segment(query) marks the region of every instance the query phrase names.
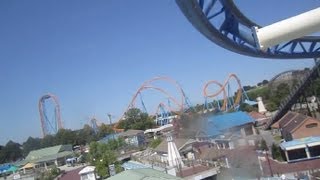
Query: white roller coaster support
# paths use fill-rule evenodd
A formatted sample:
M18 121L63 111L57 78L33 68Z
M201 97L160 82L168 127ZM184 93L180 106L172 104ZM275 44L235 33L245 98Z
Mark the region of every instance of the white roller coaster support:
M258 48L263 51L270 47L281 43L286 42L308 35L315 33L320 31L320 7L312 10L290 18L280 21L265 27L260 28L254 27L252 29L255 40Z

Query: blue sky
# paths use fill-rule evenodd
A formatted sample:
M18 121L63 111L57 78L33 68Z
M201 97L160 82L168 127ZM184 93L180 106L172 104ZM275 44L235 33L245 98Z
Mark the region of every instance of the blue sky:
M83 126L92 116L96 116L101 122L106 122L107 113L113 114L115 119L122 114L135 92L143 81L159 75L169 76L177 80L182 86L193 103L202 103L203 99L201 92L203 84L210 79L224 81L228 73L236 73L244 85L253 85L264 79L269 79L276 74L284 70L301 68L313 65L311 60L272 60L260 59L239 55L223 49L212 43L195 30L180 11L173 0L156 0L126 1L112 0L106 1L64 0L50 1L37 0L25 1L3 0L0 3L0 80L1 84L0 103L0 145L11 139L22 143L29 136L40 137L41 132L38 108L38 101L41 96L48 92L55 94L60 100L62 121L66 128L77 129ZM280 2L276 0L268 1L236 1L241 9L250 17L262 25L266 25L281 19L318 7L320 2L315 0L302 1L294 0L285 0ZM143 94L145 101L156 102L154 93Z

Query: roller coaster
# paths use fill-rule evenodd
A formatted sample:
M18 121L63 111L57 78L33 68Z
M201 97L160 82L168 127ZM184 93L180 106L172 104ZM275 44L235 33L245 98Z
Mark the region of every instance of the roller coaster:
M125 119L125 115L128 110L136 107L138 97L139 95L142 107L142 108L146 113L147 111L141 93L146 90L151 90L156 91L160 93L165 96L166 99L168 99L168 105L164 105L166 104L162 102L160 102L155 112L154 116L156 117L157 123L159 125L164 125L170 122L171 121L170 119L175 115L172 113L178 114L182 113L187 107L191 108L191 104L184 91L179 83L173 79L169 77L156 77L151 79L144 82L138 89L134 95L128 106L118 122L115 124L114 129L116 131L122 131L121 129L117 129L120 121ZM180 96L180 101L176 98L171 95L168 91L162 88L158 87L154 85L154 82L156 82L159 81L167 83L174 86ZM171 101L175 106L175 108L174 109L171 105Z
M253 57L277 59L297 59L310 58L314 59L320 57L320 36L303 36L279 43L273 46L261 48L262 47L257 36L259 35L258 30L264 28L252 21L242 13L233 0L176 0L177 5L185 16L198 31L214 43L230 51L240 54ZM192 107L188 99L180 85L174 80L168 77L157 77L144 82L134 95L125 112L131 108L136 107L136 102L138 95L143 106L142 110L147 111L141 93L146 90L153 90L161 93L168 99L175 104L176 109L166 107L164 103L160 103L156 111L163 114L174 111L182 113L188 108ZM215 103L208 103L208 98L215 98L221 93L223 93L223 104L216 100L216 109L223 111L230 109L236 109L239 105L241 101L241 97L246 97L239 80L235 75L230 75L224 84L212 80L205 85L203 91L203 95L206 100L205 106L208 110L212 110ZM43 136L55 132L62 127L59 105L55 97L49 94L42 97L39 102L39 107ZM273 119L267 123L267 129L274 122L278 120L291 106L298 96L301 95L304 88L309 85L311 80L319 76L319 63L317 63L310 73L304 78L303 78L281 105L280 109ZM154 81L164 81L174 85L182 97L179 101L163 89L152 85ZM52 98L56 105L55 110L55 123L50 122L46 116L44 104L44 100ZM236 94L235 99L230 99L230 91L228 86L230 78L234 78L238 83L239 87ZM208 94L207 89L210 84L217 84L221 89L212 94ZM125 113L124 113L119 121L125 119ZM113 127L117 130L118 123Z
M320 8L315 9L297 16L276 23L264 28L252 21L242 13L233 0L176 0L176 3L182 12L192 25L203 35L217 45L230 51L240 54L253 57L277 59L301 59L305 58L316 59L320 57L320 36L306 36L309 34L319 32L320 26ZM292 106L297 99L302 95L304 90L312 81L320 76L319 69L319 62L317 61L311 72L310 72L292 89L290 94L282 103L276 115L266 124L265 128L270 128L271 124L279 120ZM258 38L266 40L269 46L263 47ZM259 29L265 32L265 37L259 35ZM225 86L214 81L212 82L221 87ZM220 90L219 93L223 92L226 98L226 90ZM223 108L227 107L224 100ZM207 97L205 91L203 96ZM274 41L273 44L268 42Z
M290 59L313 58L320 57L320 36L306 36L276 45L265 50L266 51L261 51L252 32L253 27L262 28L261 26L251 20L242 13L233 0L176 0L176 2L182 12L196 29L207 38L216 44L226 49L236 53L248 56L264 58L283 59Z
M49 93L44 95L40 98L38 105L40 116L41 125L43 137L44 137L47 135L53 134L57 133L59 129L63 128L61 119L60 110L60 106L57 97L54 95ZM45 105L48 100L51 100L54 105L53 113L53 117L49 117L48 110Z
M222 112L230 110L238 110L240 103L249 103L252 105L257 103L254 102L249 100L249 99L245 91L244 91L239 78L234 74L230 74L223 84L222 84L215 80L211 80L207 82L204 86L203 91L203 95L205 99L204 109L205 107L204 114L208 111L217 111ZM235 97L234 96L231 91L230 85L230 81L231 79L235 79L237 83L238 87ZM211 94L208 93L208 89L211 84L215 84L219 86L220 89L216 92ZM210 97L211 98L215 98L219 96L222 92L223 94L222 105L221 105L219 100L215 100L211 103L208 102Z

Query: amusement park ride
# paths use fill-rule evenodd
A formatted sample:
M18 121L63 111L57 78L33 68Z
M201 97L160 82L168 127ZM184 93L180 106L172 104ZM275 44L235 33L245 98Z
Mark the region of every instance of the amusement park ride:
M54 95L49 93L42 96L39 101L39 110L41 123L42 133L44 138L46 135L53 134L57 133L59 129L63 128L60 113L60 106L57 97ZM51 100L54 105L54 108L53 117L49 117L48 109L47 109L45 105L48 101L49 100Z
M197 30L214 43L226 49L239 54L255 57L279 59L288 59L315 58L320 57L320 36L305 36L320 31L320 8L315 9L297 16L278 22L269 26L263 27L252 21L239 10L233 0L175 0L180 9L186 17Z
M206 83L203 89L203 95L205 99L205 101L204 108L205 106L204 114L208 111L215 111L222 112L230 110L238 110L239 107L241 103L246 103L251 105L255 105L257 103L253 101L250 101L245 91L244 91L239 78L234 74L230 74L227 79L223 84L215 80L211 80ZM235 99L230 89L230 82L231 78L235 79L238 85L238 88L236 92ZM216 92L210 95L208 92L208 88L210 84L215 84L219 86L221 88ZM209 99L210 98L215 98L222 93L223 95L222 104L221 104L219 99L214 99L210 104Z
M177 5L186 17L197 30L214 43L230 51L240 54L253 57L277 59L299 59L306 58L315 59L320 57L320 36L309 35L320 31L320 8L315 9L265 27L261 27L256 23L252 21L239 10L233 0L176 0ZM182 88L178 82L169 77L156 77L143 83L134 95L125 112L134 107L136 108L138 95L141 102L143 111L147 113L147 109L143 101L142 92L148 90L158 91L168 99L168 104L160 102L154 115L156 123L160 126L170 123L174 115L178 115L193 107ZM237 110L241 102L252 104L256 103L249 100L245 92L242 88L239 78L234 74L230 74L226 81L222 84L214 80L207 82L203 89L203 95L205 99L205 108L204 112L211 111L227 111L231 109ZM39 103L39 108L42 130L44 136L49 134L56 133L62 126L60 115L60 108L56 97L50 93L41 97ZM268 127L274 122L278 120L285 111L289 109L294 101L292 99L302 93L302 89L314 78L320 76L318 72L320 63L316 63L310 74L305 78L300 83L281 106L277 115L268 123ZM174 86L181 96L178 100L174 97L165 89L156 86L152 83L162 81ZM51 99L55 104L55 113L54 122L49 120L46 113L45 100ZM238 84L238 88L234 99L230 89L229 80L234 78ZM212 94L208 94L208 88L210 84L215 84L219 86L219 90ZM223 95L222 101L216 98L221 94ZM124 113L118 122L125 119L125 113ZM118 123L116 123L113 128L118 131ZM174 104L175 108L171 107L171 102ZM209 102L210 98L215 100Z
M176 2L182 12L195 28L207 38L216 44L226 49L236 53L248 56L264 58L281 59L299 59L306 58L315 59L316 63L311 72L296 85L289 95L280 106L276 115L267 123L265 128L270 128L271 124L279 120L292 106L299 97L304 94L304 89L315 79L320 77L319 69L320 65L319 61L317 60L320 56L320 36L309 36L320 31L320 8L315 9L293 17L286 19L265 27L261 27L256 23L252 21L239 10L233 0L176 0ZM217 85L223 87L222 83Z

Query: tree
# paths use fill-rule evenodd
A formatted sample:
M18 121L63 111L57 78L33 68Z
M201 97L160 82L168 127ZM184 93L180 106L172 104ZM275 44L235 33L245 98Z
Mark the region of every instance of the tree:
M266 85L270 82L267 80L263 80L262 83L262 85Z
M55 144L59 145L64 144L70 144L75 145L76 140L76 136L75 132L69 129L58 129L60 130L56 133L55 138Z
M270 100L276 104L278 106L279 106L282 100L288 95L289 95L290 91L289 85L285 83L280 83L282 84L279 84L273 94L273 95Z
M283 161L283 159L281 153L280 147L276 145L273 143L271 148L272 154L272 158L275 159L280 160L278 161Z
M137 108L131 108L133 109L129 109L125 114L126 119L122 121L119 122L119 128L126 129L124 130L130 129L145 130L151 128L153 128L155 125L154 121L149 117L147 113L145 113L141 112L141 110Z
M253 111L257 111L255 110L257 109L252 106L248 104L244 103L240 104L240 107L239 107L241 111L252 112Z
M270 150L269 149L265 140L263 139L261 139L260 144L260 150L266 151Z
M23 156L26 157L29 153L30 151L40 149L41 147L41 140L40 138L36 138L30 137L22 144L23 150Z
M22 154L21 145L10 140L7 143L0 152L0 164L11 162L17 161L23 157Z
M253 87L249 85L245 86L243 86L243 90L246 91L248 91L255 88L256 87Z
M55 137L52 135L46 135L41 141L41 148L50 147L56 145L55 142Z
M98 138L102 138L109 134L113 133L112 127L109 125L107 125L103 123L98 127L98 135L97 133Z
M267 107L268 111L273 111L277 110L277 106L274 102L270 101L267 105L266 103L266 109Z
M152 148L155 148L163 141L159 138L155 139L154 139L150 142L149 146Z
M92 127L91 127L87 124L85 124L83 128L76 132L77 136L75 137L77 137L75 141L76 141L76 144L83 145L88 144L93 141L98 140L98 138L94 131Z
M96 168L98 175L104 178L109 176L109 173L107 169L108 169L109 165L114 164L117 162L117 158L115 153L108 147L108 144L99 143L95 142L91 142L90 145L90 152L89 150L90 161L92 165L96 166Z

